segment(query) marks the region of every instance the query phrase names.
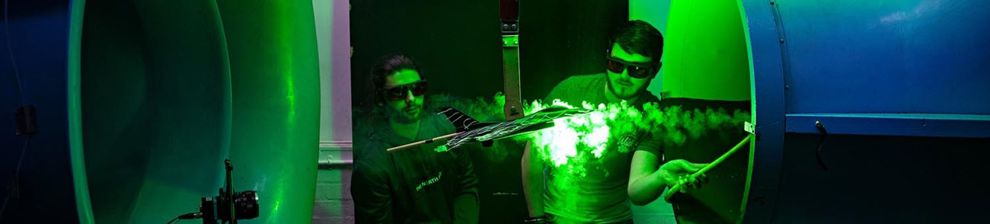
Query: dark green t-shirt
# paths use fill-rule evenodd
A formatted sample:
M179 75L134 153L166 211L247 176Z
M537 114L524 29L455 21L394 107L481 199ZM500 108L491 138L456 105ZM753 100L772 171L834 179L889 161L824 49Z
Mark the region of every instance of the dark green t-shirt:
M436 142L394 152L386 152L387 148L405 144L417 140L430 138L454 132L454 127L441 115L430 114L425 116L421 121L417 139L408 139L397 135L385 121L372 121L357 124L363 126L355 134L355 152L358 154L353 172L351 190L355 205L355 216L357 223L472 223L477 221L479 205L477 191L478 179L474 173L470 158L455 150L440 153L433 150L442 143ZM460 196L469 196L460 200Z
M577 167L571 166L556 167L548 162L545 167L547 189L544 195L545 212L552 214L559 223L608 223L632 220L631 204L628 199L627 188L633 151L644 150L661 155L661 145L655 139L639 133L632 133L617 137L613 132L602 158L589 159L588 162ZM559 99L572 105L581 105L582 101L596 105L619 102L608 102L605 93L606 78L605 74L573 76L559 83L544 100L548 102L555 99ZM628 102L639 107L648 102L659 102L658 98L645 90L636 102ZM584 176L574 175L574 169L583 169Z

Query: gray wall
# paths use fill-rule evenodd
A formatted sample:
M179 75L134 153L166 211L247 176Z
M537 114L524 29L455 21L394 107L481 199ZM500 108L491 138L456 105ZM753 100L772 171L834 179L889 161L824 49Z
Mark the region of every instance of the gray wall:
M313 0L314 14L319 52L321 93L320 154L319 158L320 166L317 179L314 206L313 223L353 223L353 203L350 197L351 151L351 130L350 57L349 4L347 0Z

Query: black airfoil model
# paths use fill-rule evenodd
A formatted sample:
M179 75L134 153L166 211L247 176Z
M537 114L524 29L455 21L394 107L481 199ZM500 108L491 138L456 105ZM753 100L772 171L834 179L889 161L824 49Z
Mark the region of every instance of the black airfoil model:
M457 132L425 140L415 142L400 146L389 148L388 151L394 151L404 149L423 144L449 139L443 147L447 150L451 150L467 143L474 142L480 142L484 146L491 146L494 140L498 140L532 132L551 127L554 125L553 120L591 112L588 110L569 108L558 106L552 106L523 117L514 120L494 123L482 123L456 109L449 107L444 108L441 112L456 128Z

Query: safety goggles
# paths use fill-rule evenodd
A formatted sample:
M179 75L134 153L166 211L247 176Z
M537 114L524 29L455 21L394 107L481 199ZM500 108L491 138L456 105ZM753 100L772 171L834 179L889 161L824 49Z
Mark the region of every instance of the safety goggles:
M392 87L384 90L384 94L387 99L392 100L402 100L407 98L410 92L413 96L422 96L427 92L428 84L427 80L421 80L416 82L408 84Z
M647 64L638 64L626 62L609 56L607 56L607 69L614 73L621 73L625 70L629 71L628 73L631 77L636 78L647 78L655 74L656 70L651 66ZM658 62L657 67L661 66Z

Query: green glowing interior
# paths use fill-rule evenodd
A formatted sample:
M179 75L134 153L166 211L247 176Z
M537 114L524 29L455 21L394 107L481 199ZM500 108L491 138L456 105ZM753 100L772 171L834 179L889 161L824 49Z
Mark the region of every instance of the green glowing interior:
M199 2L90 0L73 4L73 27L79 40L71 45L79 55L70 61L78 68L69 75L76 89L70 92L74 105L71 109L71 148L81 223L162 223L178 215L199 210L200 197L217 195L223 183L223 159L230 158L234 164L233 183L236 191L255 190L259 191L261 215L246 223L311 223L317 163L320 89L312 2L300 0L288 1L205 1Z
M663 59L663 92L669 92L671 97L683 97L703 99L730 100L750 100L749 69L747 43L744 38L743 21L736 1L714 0L700 0L698 1L672 1L667 21Z

